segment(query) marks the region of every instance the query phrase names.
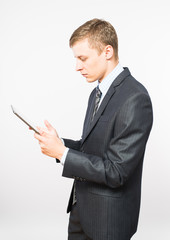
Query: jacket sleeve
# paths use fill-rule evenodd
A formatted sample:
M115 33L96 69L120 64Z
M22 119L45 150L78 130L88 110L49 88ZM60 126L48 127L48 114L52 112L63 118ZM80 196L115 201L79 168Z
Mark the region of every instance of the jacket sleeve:
M150 99L148 95L139 93L130 97L122 106L113 118L110 120L108 128L109 129L105 140L106 144L103 156L101 157L88 154L72 149L69 150L66 159L63 171L63 176L65 177L78 179L81 178L90 181L102 184L115 188L123 185L135 170L138 165L143 159L146 144L152 125L153 118L152 113L152 107Z
M67 139L63 139L66 147L76 150L78 150L79 152L81 144L81 140L73 141L75 140Z
M81 144L81 140L73 141L75 140L67 139L63 139L65 146L72 149L77 150L79 151L80 149ZM57 158L56 161L57 163L61 163L60 162Z

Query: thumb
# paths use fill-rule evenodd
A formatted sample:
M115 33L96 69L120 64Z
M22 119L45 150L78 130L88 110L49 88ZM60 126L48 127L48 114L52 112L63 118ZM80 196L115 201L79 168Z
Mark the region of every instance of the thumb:
M46 120L45 119L44 123L47 128L49 131L54 129L50 123Z

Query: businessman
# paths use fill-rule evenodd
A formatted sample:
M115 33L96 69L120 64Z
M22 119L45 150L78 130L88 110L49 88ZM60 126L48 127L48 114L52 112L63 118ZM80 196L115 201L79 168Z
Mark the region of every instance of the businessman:
M55 130L48 121L44 121L46 126L44 129L39 127L40 135L35 134L35 138L39 141L42 153L57 159L63 166L63 176L69 178L75 178L67 210L70 214L68 233L68 240L129 240L137 229L140 206L142 169L144 155L146 145L152 125L153 118L151 101L148 93L144 86L135 79L131 74L128 68L123 68L119 62L118 51L118 42L117 35L114 28L109 22L98 19L94 19L85 23L74 31L70 39L70 46L76 59L76 70L80 72L89 83L96 81L96 87L90 95L82 133L82 138L78 141L67 139L61 139Z

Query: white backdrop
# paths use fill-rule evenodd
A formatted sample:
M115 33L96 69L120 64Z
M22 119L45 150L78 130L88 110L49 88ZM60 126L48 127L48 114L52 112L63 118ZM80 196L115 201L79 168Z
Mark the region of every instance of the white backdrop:
M69 37L76 28L86 21L96 17L110 21L116 29L119 37L119 53L121 65L128 67L136 78L145 85L151 95L154 111L154 123L151 135L148 142L144 164L142 192L142 201L138 232L132 239L137 240L149 239L160 240L167 240L170 236L170 176L169 137L170 129L169 125L170 117L168 104L170 103L169 75L170 35L169 31L170 11L169 1L147 0L138 1L134 0L88 0L84 1L74 0L70 1L40 0L0 0L0 240L42 240L67 239L67 232L68 216L65 212L72 182L70 179L62 178L62 166L55 163L54 159L42 155L37 141L33 137L33 133L11 112L10 105L13 104L38 125L43 125L44 119L48 119L57 130L60 136L76 139L80 138L88 97L95 85L86 83L85 79L80 74L75 72L75 60L68 44Z

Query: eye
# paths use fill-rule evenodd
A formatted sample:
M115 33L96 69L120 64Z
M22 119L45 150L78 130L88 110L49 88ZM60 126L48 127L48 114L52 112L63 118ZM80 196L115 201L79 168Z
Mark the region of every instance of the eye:
M79 59L83 62L85 62L87 59L87 57L82 57Z

